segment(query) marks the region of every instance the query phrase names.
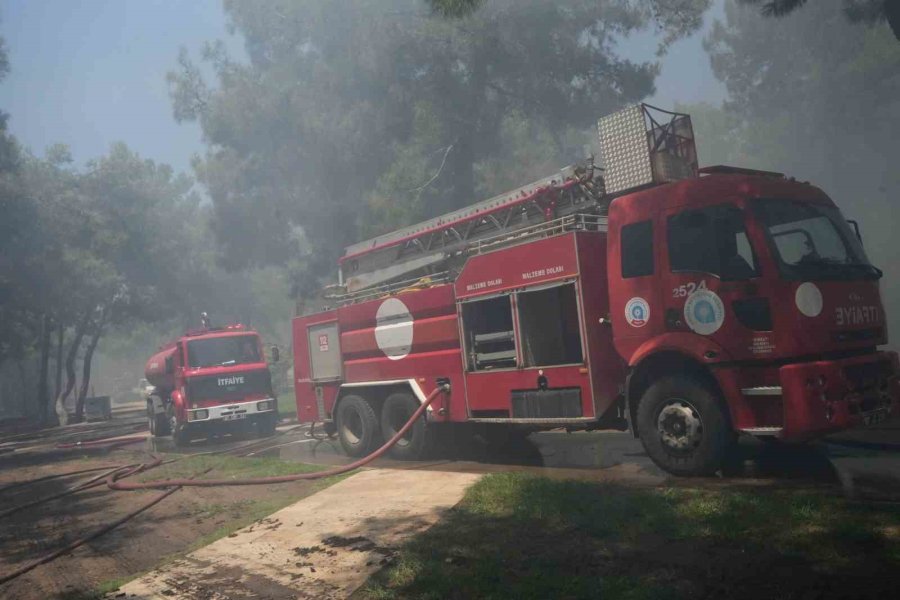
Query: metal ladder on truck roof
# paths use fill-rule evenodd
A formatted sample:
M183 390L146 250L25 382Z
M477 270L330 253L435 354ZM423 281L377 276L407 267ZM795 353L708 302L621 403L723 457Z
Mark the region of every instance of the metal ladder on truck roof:
M331 286L329 298L350 302L402 289L424 277L446 280L455 265L471 252L482 252L508 244L576 228L597 230L605 227L606 208L613 197L637 189L697 175L697 165L690 116L641 104L629 107L600 119L598 129L605 170L602 176L596 175L592 157L584 164L564 168L558 173L511 191L457 210L347 247L340 261L338 286Z
M340 260L340 287L350 294L380 287L402 278L407 279L414 274L426 275L445 270L450 259L465 253L477 242L489 238L496 243L504 237L521 236L523 231L575 213L597 213L603 196L601 178L595 178L593 164L589 163L561 170L559 174L542 179L512 191L402 229L349 246ZM540 233L534 229L532 236Z

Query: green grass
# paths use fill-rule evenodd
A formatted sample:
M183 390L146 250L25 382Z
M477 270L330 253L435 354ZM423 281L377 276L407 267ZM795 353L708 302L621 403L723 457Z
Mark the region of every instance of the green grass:
M818 491L755 489L636 489L598 483L554 480L516 473L488 475L470 489L463 500L446 519L405 546L395 562L372 578L355 597L362 598L648 598L691 598L716 590L719 597L794 597L792 590L802 592L812 587L824 590L825 598L859 590L857 586L882 586L885 598L900 581L900 506L863 506Z
M282 419L296 420L297 416L297 407L292 392L289 400L279 399L278 408L279 417Z
M223 455L195 455L186 457L173 463L162 465L140 476L140 481L191 477L211 468L211 472L197 476L197 479L218 479L227 478L238 479L279 476L321 471L323 467L294 462L284 461L277 457L239 457Z

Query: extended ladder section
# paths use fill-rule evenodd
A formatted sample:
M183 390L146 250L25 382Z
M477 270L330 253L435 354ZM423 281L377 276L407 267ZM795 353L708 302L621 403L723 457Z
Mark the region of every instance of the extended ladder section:
M347 247L340 261L339 283L329 289L326 297L342 303L354 302L448 281L471 253L481 253L507 245L575 230L603 231L606 227L606 210L611 199L628 191L679 179L697 176L697 163L690 117L641 104L627 108L601 119L597 125L605 171L602 176L596 176L592 158L585 164L566 168L555 174L517 189L428 220Z
M451 268L454 258L463 254L478 240L514 234L523 228L541 225L565 215L596 211L602 196L602 180L594 179L594 167L590 164L567 168L556 175L450 213L348 247L340 263L341 286L349 293L367 290L417 275L424 276Z

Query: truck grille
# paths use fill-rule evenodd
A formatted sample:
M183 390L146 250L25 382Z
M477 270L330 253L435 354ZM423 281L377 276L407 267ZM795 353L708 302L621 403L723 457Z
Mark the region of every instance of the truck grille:
M851 342L877 340L882 334L882 328L873 328L871 329L866 329L843 331L836 331L832 333L832 340L836 342Z
M844 368L844 375L851 387L855 391L862 391L873 388L879 389L883 386L887 386L887 381L891 373L891 366L889 361L879 361L875 362L851 365Z
M260 394L271 397L271 381L268 369L247 372L193 377L188 379L186 384L188 399L193 402L211 400L229 402L241 400L252 394Z
M891 373L891 365L889 361L874 362L848 366L842 370L851 390L861 395L863 401L855 409L851 408L851 412L866 412L876 409L887 402L886 394Z

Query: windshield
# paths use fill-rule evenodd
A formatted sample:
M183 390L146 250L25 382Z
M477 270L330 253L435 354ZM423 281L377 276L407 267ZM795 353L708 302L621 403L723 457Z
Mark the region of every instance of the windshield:
M852 279L880 277L880 271L870 264L860 243L837 208L784 200L757 200L755 204L757 214L765 227L784 276L789 279Z
M236 364L255 363L261 362L257 335L245 335L193 340L188 343L188 366L194 368L216 366L224 366Z

